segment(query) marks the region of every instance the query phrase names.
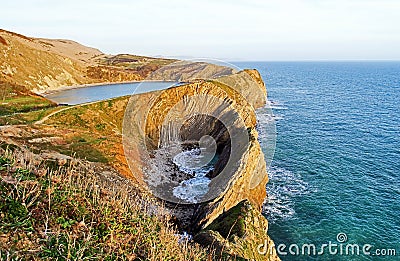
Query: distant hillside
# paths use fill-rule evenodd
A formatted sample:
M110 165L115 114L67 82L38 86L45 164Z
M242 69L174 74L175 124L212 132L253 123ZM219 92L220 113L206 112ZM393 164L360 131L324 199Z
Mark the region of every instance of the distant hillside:
M21 85L34 92L39 93L57 89L62 86L72 86L86 84L117 82L136 81L145 79L160 80L185 81L200 78L213 78L228 75L236 72L231 68L203 62L184 62L172 59L156 58L127 54L108 55L95 48L85 46L74 41L59 39L48 39L28 37L20 34L0 29L0 82Z
M213 78L230 75L236 71L231 68L204 62L196 62L182 61L171 59L157 58L128 54L107 55L97 49L80 44L70 40L34 38L0 29L0 82L20 85L33 92L40 93L57 89L62 86L73 86L85 84L118 82L137 81L146 79L157 80L185 81L202 78Z
M15 33L0 29L0 70L1 72L0 81L21 85L35 92L42 92L64 86L108 82L116 82L140 80L144 79L149 73L164 65L175 61L170 59L154 58L132 55L106 55L97 49L85 46L71 40L51 39L46 39L29 37Z

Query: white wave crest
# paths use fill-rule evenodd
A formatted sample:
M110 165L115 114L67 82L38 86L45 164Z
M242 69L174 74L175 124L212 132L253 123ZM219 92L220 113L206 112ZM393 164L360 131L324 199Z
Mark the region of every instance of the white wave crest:
M267 185L267 190L268 196L263 205L263 213L272 224L278 220L285 220L293 218L296 216L294 202L296 197L307 194L311 192L309 184L302 179L301 176L283 168L275 166L271 166L268 171L269 177L269 182Z

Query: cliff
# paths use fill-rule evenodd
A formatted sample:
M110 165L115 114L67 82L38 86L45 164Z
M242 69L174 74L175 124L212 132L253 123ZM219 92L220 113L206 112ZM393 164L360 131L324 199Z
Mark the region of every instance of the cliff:
M258 72L247 69L226 78L209 80L197 80L161 91L157 91L80 106L73 107L49 118L45 123L61 130L72 128L75 132L88 131L95 137L108 137L94 148L100 151L118 171L136 182L146 194L152 194L162 199L165 206L174 217L181 230L185 230L192 234L197 242L205 246L212 246L218 251L234 256L257 260L277 260L274 245L267 232L269 223L261 213L261 206L266 196L265 186L268 181L264 157L257 138L255 108L261 106L260 100L266 99L266 92L263 83L257 85L237 85L229 86L222 82L233 82L232 77L244 81L258 80ZM172 122L168 134L178 133L184 140L195 140L207 134L216 140L217 150L220 156L211 177L209 193L204 195L205 199L196 204L181 202L171 193L171 188L177 186L181 180L176 178L179 174L166 154L162 157L157 156L158 147L166 139L162 133L166 122ZM209 102L198 106L195 97L213 96L224 102L222 104ZM223 128L218 120L237 118L244 120L240 123L235 120L229 125L240 130L228 132L228 128ZM195 112L204 115L214 115L219 117L185 117ZM244 142L235 142L235 135L245 134ZM260 243L267 252L259 254L258 249ZM175 124L176 121L184 124ZM81 150L83 144L79 144Z
M213 80L193 80L189 83L161 91L132 96L126 108L125 117L131 119L124 122L123 130L125 151L129 165L134 171L135 178L155 195L169 202L179 202L180 204L167 203L170 209L190 232L196 234L195 241L205 245L210 244L228 254L254 260L278 260L272 240L267 236L268 222L260 213L266 194L266 185L268 178L264 157L257 138L255 109L265 104L266 96L265 86L256 70L245 70L229 76L220 77ZM154 156L160 145L172 139L174 135L188 141L197 140L206 135L213 137L220 154L209 185L209 191L203 197L203 201L195 205L184 205L168 191L180 182L165 178L172 175L176 170L168 166L168 158ZM267 242L268 253L258 254L257 245ZM242 225L236 232L226 233L237 223ZM168 135L163 134L166 121L168 125ZM246 140L236 138L245 132ZM224 128L220 121L225 121L229 127ZM194 114L209 115L197 117L189 116ZM214 98L225 101L221 103L214 102ZM158 178L163 175L162 183ZM241 119L242 123L237 122L237 118ZM213 98L205 99L204 96ZM183 106L178 105L183 102Z

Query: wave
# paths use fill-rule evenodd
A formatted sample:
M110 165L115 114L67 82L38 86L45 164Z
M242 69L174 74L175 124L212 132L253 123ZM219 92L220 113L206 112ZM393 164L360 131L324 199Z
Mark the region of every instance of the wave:
M267 101L265 106L256 110L258 125L267 124L278 120L282 120L285 116L281 114L275 114L274 111L279 110L287 110L288 108L281 104L276 102L271 101Z
M273 223L279 220L287 220L295 217L296 214L294 205L296 197L310 193L311 191L309 184L302 179L301 176L281 167L272 166L268 169L269 181L267 185L267 191L268 195L263 205L263 213L269 221Z
M270 106L269 108L276 110L287 110L288 108L289 107L279 106Z
M274 115L273 118L275 120L283 120L284 119L283 115Z
M269 100L266 102L266 106L271 109L278 110L286 110L289 108L283 105L285 104L278 102L280 101L275 101Z
M216 159L215 156L213 159L214 154L207 153L198 148L192 150L184 151L178 154L173 158L173 162L179 169L181 171L188 174L194 175L194 177L187 180L182 181L179 185L173 189L173 193L175 197L179 198L191 203L196 203L207 193L209 188L208 186L211 181L212 180L205 176L210 171L214 169L214 163Z

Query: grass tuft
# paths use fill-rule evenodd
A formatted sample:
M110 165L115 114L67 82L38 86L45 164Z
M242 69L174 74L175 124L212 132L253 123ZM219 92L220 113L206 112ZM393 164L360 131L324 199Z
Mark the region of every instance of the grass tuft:
M138 195L127 182L115 182L116 177L101 178L101 174L97 173L89 163L81 161L71 161L56 168L47 168L43 160L39 161L33 154L23 153L19 150L9 151L0 149L0 259L20 259L39 260L43 259L74 260L92 259L99 260L212 260L212 255L196 244L185 241L179 243L178 233L170 220L170 216L160 207Z

